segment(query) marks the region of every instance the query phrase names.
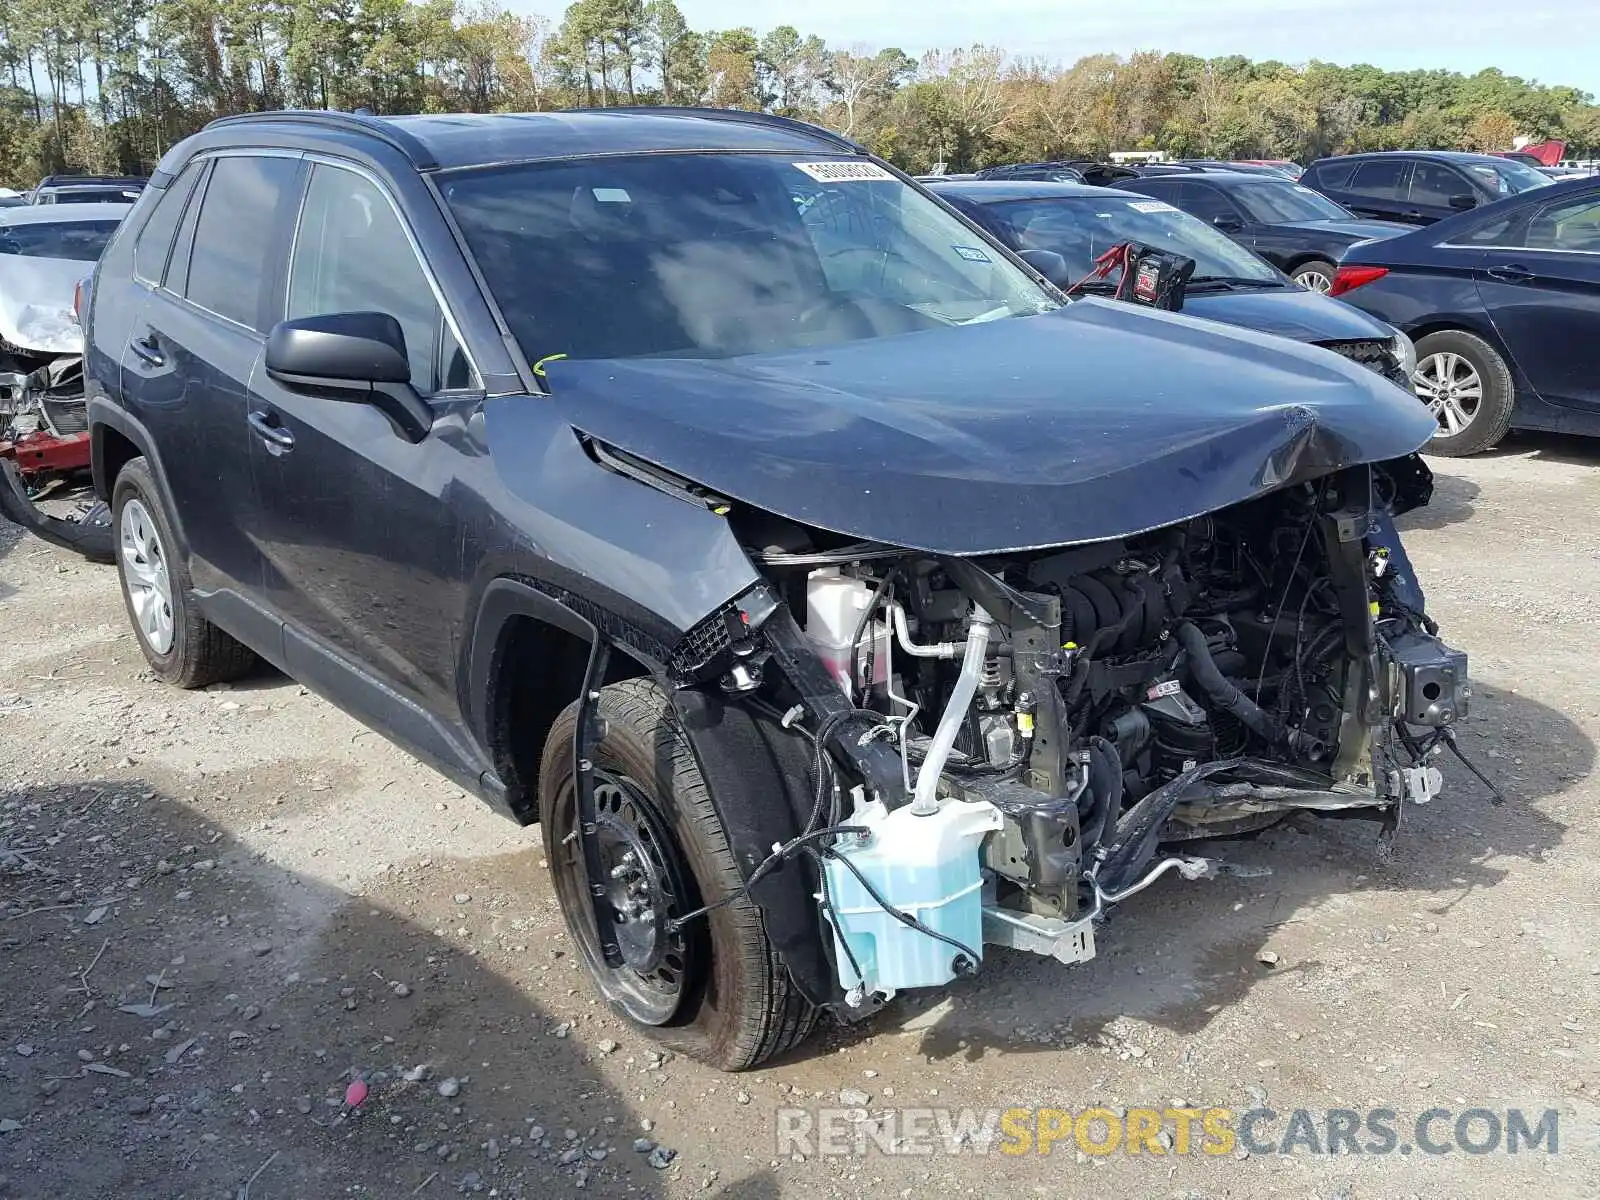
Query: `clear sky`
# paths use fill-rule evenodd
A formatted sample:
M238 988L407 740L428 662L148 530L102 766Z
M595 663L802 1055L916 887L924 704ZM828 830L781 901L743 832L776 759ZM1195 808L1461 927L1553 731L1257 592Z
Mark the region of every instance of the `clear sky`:
M1069 62L1087 53L1151 49L1209 55L1233 54L1298 63L1315 57L1342 64L1365 62L1388 69L1445 68L1470 73L1489 67L1549 84L1569 84L1600 95L1600 0L791 0L781 3L740 0L678 0L693 28L714 29L749 25L760 31L785 22L834 44L896 45L915 56L926 49L985 42L1022 55L1040 55Z

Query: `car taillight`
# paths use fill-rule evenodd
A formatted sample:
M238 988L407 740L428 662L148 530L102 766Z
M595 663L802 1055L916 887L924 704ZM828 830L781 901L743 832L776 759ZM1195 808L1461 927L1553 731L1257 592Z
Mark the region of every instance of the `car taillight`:
M1348 265L1338 267L1328 294L1332 296L1338 296L1379 279L1388 274L1388 268L1375 266Z

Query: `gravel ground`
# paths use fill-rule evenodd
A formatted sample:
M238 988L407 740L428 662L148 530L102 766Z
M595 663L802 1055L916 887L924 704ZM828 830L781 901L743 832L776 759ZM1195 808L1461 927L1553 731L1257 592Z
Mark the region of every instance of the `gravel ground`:
M653 1049L596 1003L561 929L538 842L292 682L271 675L197 694L163 688L143 668L111 572L0 529L0 1196L268 1199L344 1196L871 1196L1414 1197L1593 1196L1600 1109L1600 944L1594 736L1600 728L1593 597L1600 592L1600 450L1595 443L1524 437L1470 462L1438 461L1435 505L1408 520L1408 543L1448 639L1470 651L1479 694L1462 743L1511 797L1501 809L1453 763L1444 799L1408 813L1392 862L1378 860L1372 824L1304 819L1214 850L1272 876L1160 884L1121 907L1099 936L1100 957L1077 969L994 950L980 979L930 999L906 998L861 1028L826 1029L795 1056L747 1076L726 1077ZM1050 1154L802 1154L777 1146L778 1109L865 1108L857 1133L890 1128L901 1108L1158 1107L1177 1104L1278 1110L1277 1139L1292 1109L1396 1109L1404 1143L1413 1117L1429 1108L1559 1111L1560 1153L1083 1155L1066 1140Z

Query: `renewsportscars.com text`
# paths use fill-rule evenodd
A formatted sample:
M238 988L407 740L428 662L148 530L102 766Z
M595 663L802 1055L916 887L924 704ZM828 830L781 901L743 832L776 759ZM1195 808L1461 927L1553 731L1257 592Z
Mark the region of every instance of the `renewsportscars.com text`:
M1558 1110L1431 1109L1412 1115L1389 1109L1168 1108L1017 1108L1004 1109L893 1108L870 1113L858 1108L783 1108L775 1114L776 1149L780 1155L818 1156L999 1154L1016 1156L1079 1152L1091 1156L1226 1156L1243 1150L1255 1155L1412 1155L1560 1153Z

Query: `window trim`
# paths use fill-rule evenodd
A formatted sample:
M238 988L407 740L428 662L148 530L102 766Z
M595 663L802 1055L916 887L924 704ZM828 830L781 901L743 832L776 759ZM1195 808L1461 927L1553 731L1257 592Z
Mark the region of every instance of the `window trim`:
M382 179L373 172L353 161L318 152L307 152L299 156L314 169L308 172L301 189L285 265L283 292L278 320L286 320L293 269L308 196L315 167L320 166L350 172L368 183L382 196L394 215L449 330L466 358L472 383L466 388L443 388L423 394L425 399L484 392L483 376L472 350L422 250L420 242L402 208Z
M1546 247L1532 247L1525 245L1508 245L1495 243L1475 244L1447 242L1435 243L1435 248L1474 251L1486 251L1491 250L1512 253L1600 256L1600 250L1587 250ZM1580 199L1583 194L1579 196L1548 200L1541 206L1522 211L1514 219L1514 228L1524 232L1541 216L1548 210ZM1600 191L1588 193L1591 203L1600 203Z

